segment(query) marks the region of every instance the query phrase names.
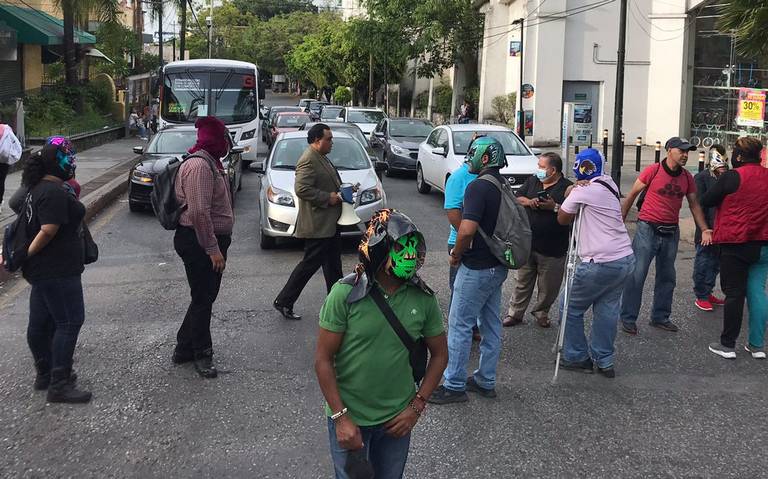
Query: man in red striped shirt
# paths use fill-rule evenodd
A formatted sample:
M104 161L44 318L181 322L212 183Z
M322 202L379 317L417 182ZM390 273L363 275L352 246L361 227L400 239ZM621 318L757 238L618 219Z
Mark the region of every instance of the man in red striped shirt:
M173 362L179 364L193 361L196 370L203 378L213 378L218 375L212 359L213 354L210 324L213 304L217 297L226 263L227 250L230 244L234 220L229 183L220 158L226 157L231 145L228 131L224 123L214 117L202 117L196 121L197 142L189 151L192 155L184 161L180 167L175 185L178 204L187 206L181 215L174 239L175 250L183 260L190 289L191 301L182 324L177 334L177 343L173 356Z

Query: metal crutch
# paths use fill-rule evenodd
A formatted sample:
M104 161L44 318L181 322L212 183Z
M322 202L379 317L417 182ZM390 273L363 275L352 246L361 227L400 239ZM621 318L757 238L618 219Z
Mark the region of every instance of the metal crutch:
M583 205L581 205L577 214L573 229L572 227L567 257L566 274L563 289L563 306L561 309L561 314L559 327L555 345L553 347L553 352L557 352L554 375L552 381L552 385L556 382L559 370L559 363L562 351L563 343L570 296L570 291L573 279L573 275L578 257L578 241L580 230Z

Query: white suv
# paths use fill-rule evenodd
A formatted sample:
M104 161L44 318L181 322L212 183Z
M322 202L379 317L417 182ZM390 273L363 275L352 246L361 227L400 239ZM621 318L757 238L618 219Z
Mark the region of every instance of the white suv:
M417 188L420 193L428 194L433 186L441 191L445 191L445 183L452 172L459 168L466 158L466 154L472 137L475 133L492 137L501 142L509 165L501 170L501 174L516 188L522 185L525 180L536 171L538 163L537 155L540 151L530 149L511 129L501 126L481 124L452 124L437 127L430 134L426 140L419 145L417 164Z

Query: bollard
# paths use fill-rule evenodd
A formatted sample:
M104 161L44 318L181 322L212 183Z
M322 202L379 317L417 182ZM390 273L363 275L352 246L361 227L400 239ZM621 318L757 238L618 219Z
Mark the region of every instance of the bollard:
M575 145L574 148L574 154L577 155L578 155L580 150L579 149L579 145Z
M592 148L593 146L593 135L594 134L590 133L589 142L589 148Z
M626 133L622 132L621 137L621 148L619 149L620 153L620 164L623 168L624 164L624 158L625 138L625 134Z
M655 163L659 163L660 162L661 146L661 142L659 141L657 141L655 145Z
M604 128L603 133L603 153L604 159L608 159L608 130Z
M635 166L636 172L640 172L641 168L641 164L642 144L642 137L637 136L636 141L636 162Z
M705 153L702 149L700 152L699 150L698 170L700 172L704 170L705 164Z

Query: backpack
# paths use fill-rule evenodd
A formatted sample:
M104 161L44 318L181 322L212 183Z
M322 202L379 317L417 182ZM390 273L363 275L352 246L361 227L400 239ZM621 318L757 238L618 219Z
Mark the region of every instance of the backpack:
M32 219L32 197L31 193L27 193L24 203L20 212L16 219L10 224L5 227L2 248L2 256L4 267L8 272L15 272L20 269L27 257L27 252L32 240L29 233L29 225Z
M155 176L153 187L150 197L152 208L160 224L167 230L173 230L177 229L182 212L186 209L187 205L179 205L176 195L175 188L176 179L180 168L183 162L195 157L204 158L211 168L212 172L216 174L215 167L210 161L203 157L198 155L191 155L184 158L175 158L170 161L160 173Z
M524 207L518 203L515 194L507 181L500 182L492 175L484 175L477 178L491 183L501 192L501 201L495 229L490 237L479 226L478 231L488 246L492 254L508 269L519 269L527 263L531 252L532 234L528 215Z
M655 171L653 175L646 186L646 188L642 191L638 197L636 204L636 207L639 213L645 200L646 194L648 190L651 186L652 181L658 173L661 167L661 163L658 163Z

